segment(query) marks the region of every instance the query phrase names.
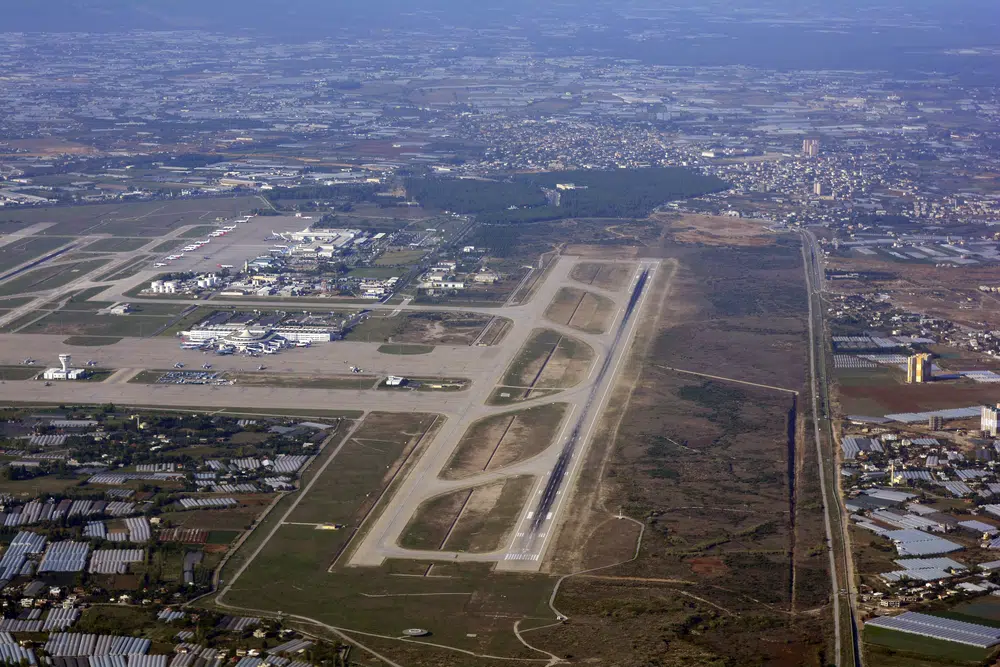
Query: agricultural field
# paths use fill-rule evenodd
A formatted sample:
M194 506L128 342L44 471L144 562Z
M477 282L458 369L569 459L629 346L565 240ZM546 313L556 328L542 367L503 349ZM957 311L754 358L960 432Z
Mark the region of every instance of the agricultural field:
M987 650L952 642L948 642L939 640L877 627L865 627L862 637L867 663L890 667L939 667L955 665L982 665L992 656L996 654L996 650Z
M554 443L567 414L568 405L564 403L551 403L518 411L503 413L485 418L472 424L457 445L451 459L440 475L446 479L460 479L488 471L501 469L514 463L528 459L542 452Z

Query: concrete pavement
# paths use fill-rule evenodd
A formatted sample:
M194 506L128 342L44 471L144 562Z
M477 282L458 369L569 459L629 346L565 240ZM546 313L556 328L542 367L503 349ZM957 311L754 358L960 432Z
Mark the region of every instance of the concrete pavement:
M47 387L38 381L11 381L0 383L0 398L20 402L133 404L212 409L231 407L260 410L344 410L436 413L445 419L383 511L373 521L352 552L350 565L379 565L387 558L492 561L508 569L538 569L577 474L592 433L605 407L619 367L627 355L646 299L644 293L625 333L615 344L630 292L596 289L568 277L579 258L559 257L529 301L521 305L478 310L512 320L504 339L496 347L440 346L425 355L389 355L378 352L379 344L343 341L286 351L263 360L269 372L343 374L352 366L362 367L367 374L456 377L470 380L469 389L459 392L408 392L264 387L130 384L126 381L141 369L170 369L178 360L195 369L205 360L222 371L250 370L259 360L182 352L174 338L125 338L113 345L89 348L63 346L63 336L37 335L0 335L0 365L16 365L26 356L54 366L58 353L70 351L79 359L95 360L97 366L116 370L110 381L98 383L56 383ZM478 486L518 475L530 475L537 479L507 546L490 554L411 551L397 545L418 505L441 493ZM440 479L440 474L471 423L497 413L555 402L570 404L560 437L540 454L512 465L458 481ZM549 328L587 343L595 352L590 373L579 385L522 405L490 406L485 403L535 328ZM589 334L544 319L544 312L562 286L584 289L613 299L618 306L607 333ZM555 506L528 544L524 543L524 522L530 519L530 509L556 464L570 422L582 419L581 443L568 468ZM375 307L392 311L476 311L466 307L404 305ZM636 276L641 268L655 269L657 262L633 263ZM604 378L593 371L607 362L611 371ZM83 276L78 286L92 284ZM221 300L204 305L224 305ZM267 301L269 308L281 306Z

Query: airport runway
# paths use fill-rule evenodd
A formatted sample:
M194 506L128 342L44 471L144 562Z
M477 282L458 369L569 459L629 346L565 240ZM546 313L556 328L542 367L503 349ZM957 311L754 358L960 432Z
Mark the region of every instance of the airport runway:
M64 336L17 334L0 335L0 365L18 365L26 356L37 359L39 368L56 363L58 353L71 352L77 365L93 359L97 366L117 371L107 382L53 384L32 381L0 381L0 399L54 403L105 402L214 410L219 408L386 411L408 411L441 414L445 419L418 461L352 553L351 565L379 565L387 558L490 561L505 569L538 570L578 473L593 431L605 407L618 371L629 350L658 263L647 261L637 264L628 288L615 292L591 288L568 277L580 258L560 257L527 304L480 310L512 319L513 324L500 344L491 347L439 346L426 355L389 355L378 352L379 344L343 341L291 349L263 359L210 355L180 350L176 338L125 338L112 345L92 348L63 346ZM398 547L398 541L420 502L441 494L519 475L530 475L537 479L509 547L490 554L412 551ZM128 384L127 379L142 369L170 369L178 360L193 370L207 362L219 371L252 370L260 363L267 364L267 372L344 374L354 365L373 375L446 376L471 380L470 388L461 392L410 392L222 386ZM559 437L550 447L528 460L459 481L438 478L470 424L489 415L555 402L570 404ZM486 401L519 351L536 327L550 328L587 343L596 352L590 374L581 384L553 395L518 405L488 406ZM546 320L543 313L563 285L587 289L614 299L619 306L608 332L596 336ZM474 310L406 305L382 307L393 310ZM634 290L648 270L646 289ZM630 298L634 293L636 302L628 318ZM222 305L214 300L204 305Z
M350 565L379 565L387 558L407 558L449 561L497 561L499 569L535 570L539 568L570 490L575 482L594 428L605 407L621 363L626 357L649 290L643 289L655 269L656 262L645 262L637 269L629 290L613 294L620 308L607 334L588 337L591 344L598 343L599 351L587 380L569 391L527 403L523 407L559 402L570 403L570 408L555 442L537 456L504 468L456 481L442 480L439 476L466 429L475 421L497 410L482 406L477 397L459 420L447 422L383 511L374 521L351 556ZM510 546L497 552L472 554L462 552L409 550L398 546L401 535L421 502L444 493L483 485L497 480L520 475L533 475L536 481ZM575 259L564 257L536 296L534 307L543 311L560 286L564 285ZM629 298L637 284L641 285L629 318ZM543 517L535 521L540 504L544 512ZM494 383L486 383L483 400Z

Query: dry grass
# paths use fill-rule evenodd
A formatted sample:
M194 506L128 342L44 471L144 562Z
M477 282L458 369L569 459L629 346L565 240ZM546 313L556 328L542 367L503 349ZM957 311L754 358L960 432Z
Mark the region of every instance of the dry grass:
M682 243L696 243L711 246L768 246L774 243L775 235L765 229L764 223L721 216L697 215L683 215L679 220L670 221L674 239Z
M400 545L406 548L425 550L464 551L477 553L490 552L500 549L507 543L534 482L533 477L521 476L447 494L425 501L417 510L401 537Z
M570 277L574 280L610 291L619 291L625 286L626 282L635 269L633 264L624 263L580 262L572 269Z
M520 387L526 390L537 389L568 388L580 383L585 377L595 356L592 348L582 342L547 329L538 329L531 336L508 368L502 383L508 387Z
M609 298L586 291L574 288L561 288L553 298L553 300L545 312L545 316L556 323L574 328L589 333L599 334L606 331L615 312L615 303Z
M551 445L561 426L567 410L567 403L551 403L523 410L499 414L477 421L470 426L458 444L452 457L440 476L446 479L461 479L489 470L497 470L537 455Z

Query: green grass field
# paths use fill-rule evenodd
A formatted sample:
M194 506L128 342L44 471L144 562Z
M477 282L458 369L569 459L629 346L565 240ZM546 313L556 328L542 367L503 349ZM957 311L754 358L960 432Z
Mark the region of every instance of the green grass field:
M86 347L98 347L112 345L122 340L121 337L107 336L70 336L63 341L64 345Z
M127 252L137 250L150 242L148 238L112 237L98 240L87 245L84 250L88 252Z
M100 280L110 281L117 280L121 280L135 275L149 267L151 261L154 255L139 255L113 270L99 276Z
M31 366L25 365L23 366L0 366L0 381L6 381L29 380L40 374L44 370L36 366Z
M405 269L378 266L373 267L364 267L352 269L348 275L353 278L378 279L385 279L393 277L400 277L405 273Z
M567 411L567 403L549 403L529 408L505 412L485 417L471 424L463 435L441 473L442 478L459 479L488 470L495 470L535 456L553 444Z
M72 241L69 237L27 237L4 246L0 247L0 272L8 271L22 264L38 258L51 251Z
M178 238L185 239L190 239L202 237L218 228L214 225L199 225L187 230L180 234Z
M512 619L553 619L545 604L555 579L545 574L494 574L488 564L437 563L432 566L433 576L424 576L431 564L415 561L388 561L382 567L349 568L340 563L330 570L334 555L350 537L349 530L317 530L313 525L282 525L224 598L226 603L251 609L307 616L340 627L392 636L411 626L430 629L433 641L470 651L521 658L537 658L538 654L528 651L511 632ZM397 448L401 430L415 435L421 424L403 422L414 415L383 415L361 427L356 433L367 447L366 453L345 447L305 497L289 521L330 523L338 517L357 517L386 484L385 462ZM433 664L454 667L479 664L468 655L437 651L414 644L397 644L386 653L391 656L398 650L407 652L406 664ZM223 573L225 578L235 571L235 565L260 544L258 533L266 534L277 522L276 514L292 496L288 496L247 542Z
M374 263L378 266L409 266L420 261L427 252L423 250L393 250L385 253L378 258Z
M39 320L21 329L20 333L38 333L89 336L141 337L151 335L159 329L172 321L170 317L138 314L121 316L104 314L99 314L93 311L61 310L50 313Z
M88 260L39 268L18 276L0 285L0 296L15 296L25 293L58 288L82 277L106 264L106 260L96 259L98 260Z
M427 354L434 351L434 346L427 345L407 344L384 344L378 347L378 352L385 354L402 355L412 355Z
M169 201L119 202L102 204L32 207L0 212L0 233L13 233L33 223L56 223L39 234L46 236L77 236L100 233L116 236L161 236L181 226L213 221L218 217L232 217L261 206L261 200L255 196L237 197L228 196Z
M359 518L357 511L359 498L364 498L369 492L382 488L390 482L385 477L394 464L401 465L404 452L438 419L432 415L384 413L372 413L344 446L339 456L339 464L328 467L321 479L290 516L289 521L313 523L337 523L356 527Z
M186 242L182 239L170 239L162 242L153 247L149 252L156 253L163 253L170 252L186 244Z

